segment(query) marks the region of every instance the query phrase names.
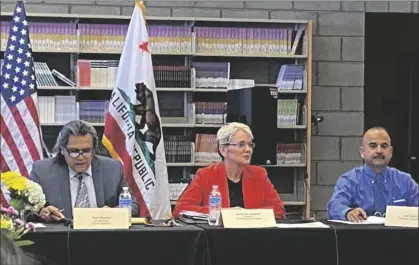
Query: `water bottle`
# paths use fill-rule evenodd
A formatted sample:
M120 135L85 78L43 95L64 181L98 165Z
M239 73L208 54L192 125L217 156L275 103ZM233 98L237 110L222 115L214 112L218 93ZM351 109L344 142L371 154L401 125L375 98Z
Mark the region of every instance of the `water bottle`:
M128 187L123 187L123 190L119 197L119 208L128 208L129 210L129 219L131 222L131 216L132 202L132 198L130 193L128 189Z
M209 196L209 211L208 224L211 226L218 226L219 224L220 217L221 213L221 194L218 189L218 185L214 185L211 192Z

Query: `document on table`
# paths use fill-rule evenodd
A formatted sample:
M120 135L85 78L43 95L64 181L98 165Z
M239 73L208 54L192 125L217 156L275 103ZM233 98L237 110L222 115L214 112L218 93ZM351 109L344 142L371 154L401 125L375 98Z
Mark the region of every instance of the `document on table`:
M300 223L292 224L282 223L276 224L276 227L279 228L329 228L331 227L323 223L319 222L313 222L311 223Z
M40 223L32 223L35 229L40 228L45 228L46 226L44 224Z
M184 216L184 217L193 219L198 220L207 220L208 218L208 214L204 214L196 212L190 211L183 211L179 213L181 214L180 215Z
M359 222L355 222L340 220L327 220L330 222L334 222L348 224L358 225L367 224L385 224L385 217L369 216L366 220Z

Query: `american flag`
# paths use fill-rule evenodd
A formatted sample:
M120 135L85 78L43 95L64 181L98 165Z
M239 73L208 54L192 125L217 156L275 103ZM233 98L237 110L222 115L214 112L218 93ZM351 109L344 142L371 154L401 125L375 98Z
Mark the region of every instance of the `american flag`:
M1 133L1 154L0 159L1 173L10 170L19 172L24 176L28 177L32 167L33 162L42 158L42 141L37 108L37 91L33 59L28 27L23 1L18 1L14 10L12 20L10 24L9 37L5 48L4 61L1 70L1 117L0 121Z

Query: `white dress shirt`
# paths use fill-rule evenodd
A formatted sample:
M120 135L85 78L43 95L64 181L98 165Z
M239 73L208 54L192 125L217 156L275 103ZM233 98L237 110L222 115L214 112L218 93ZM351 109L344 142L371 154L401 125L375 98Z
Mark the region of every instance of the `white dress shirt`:
M93 181L91 164L83 174L83 178L85 181L89 198L90 207L93 208L97 208L97 204L95 192L95 189ZM77 177L78 174L69 167L70 190L72 207L74 208L76 202L79 183L80 182L78 178Z

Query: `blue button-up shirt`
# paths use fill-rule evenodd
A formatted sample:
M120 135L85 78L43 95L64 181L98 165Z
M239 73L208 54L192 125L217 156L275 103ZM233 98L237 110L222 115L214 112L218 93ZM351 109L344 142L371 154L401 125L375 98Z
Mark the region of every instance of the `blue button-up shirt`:
M378 174L368 166L364 165L353 169L342 175L338 180L335 186L333 194L328 204L328 214L330 219L339 220L346 220L345 214L352 208L360 207L366 212L368 216L373 215L377 212L374 205L374 190L376 183L376 178ZM387 166L384 171L379 176L383 178L382 198L385 198L385 205L404 206L414 206L418 207L418 185L409 174ZM382 215L385 213L379 213Z

